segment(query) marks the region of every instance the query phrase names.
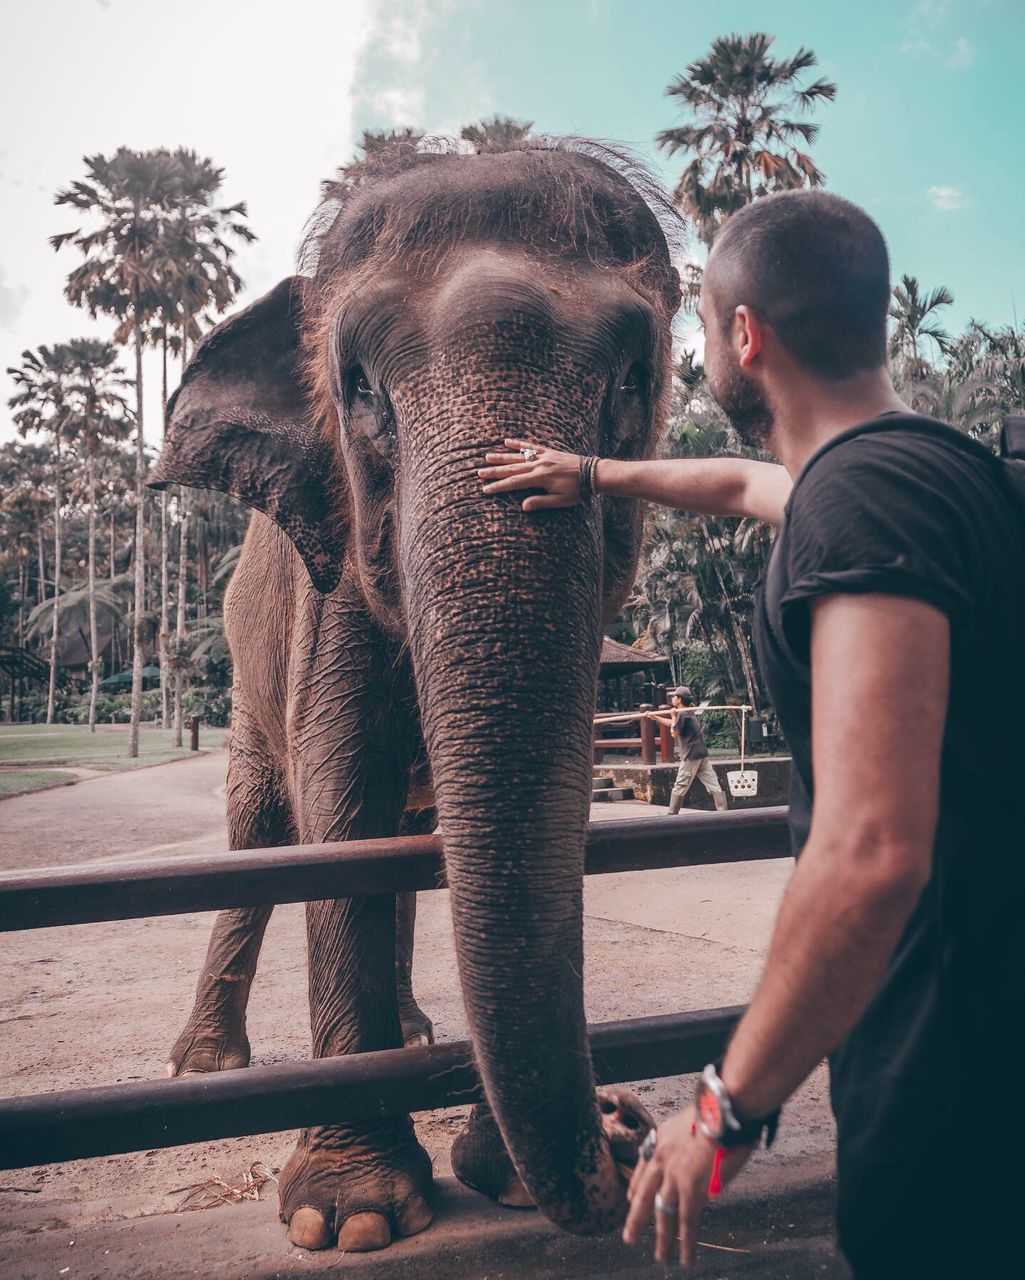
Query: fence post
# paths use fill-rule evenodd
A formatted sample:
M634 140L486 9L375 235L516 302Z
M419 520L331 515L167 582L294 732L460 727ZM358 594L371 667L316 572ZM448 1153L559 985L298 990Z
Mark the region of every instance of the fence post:
M660 722L659 727L659 734L662 763L673 763L675 759L675 754L672 730L668 724Z
M200 719L198 715L194 715L189 718L190 736L190 750L196 752L199 750L199 731Z
M642 715L640 722L641 752L642 763L646 765L654 765L656 761L656 729L654 721L646 717L643 713L654 709L653 704L646 703L638 707Z

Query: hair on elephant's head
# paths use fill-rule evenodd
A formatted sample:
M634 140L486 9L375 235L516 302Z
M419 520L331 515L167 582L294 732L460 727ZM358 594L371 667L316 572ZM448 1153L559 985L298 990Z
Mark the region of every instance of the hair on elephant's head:
M170 407L169 431L154 481L220 489L266 513L289 534L319 591L330 592L344 573L356 582L382 632L408 640L442 828L464 998L485 1089L517 1169L535 1200L554 1219L579 1231L606 1228L622 1213L622 1190L596 1105L583 1011L581 876L591 777L592 725L602 621L616 613L631 583L641 532L636 504L607 498L579 508L526 514L516 496L484 496L475 471L485 452L512 434L572 452L623 458L651 456L665 407L671 360L671 322L681 298L665 230L675 220L667 200L632 164L590 143L528 143L506 153L473 155L403 146L374 154L328 187L305 244L301 276L287 281L203 340ZM499 688L504 707L499 730L482 737L480 712Z

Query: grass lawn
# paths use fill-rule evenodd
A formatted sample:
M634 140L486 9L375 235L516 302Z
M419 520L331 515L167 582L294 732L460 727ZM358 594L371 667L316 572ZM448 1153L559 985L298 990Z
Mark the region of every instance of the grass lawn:
M187 748L175 749L172 745L173 731L143 726L140 733L139 758L131 759L127 754L130 728L126 725L102 725L91 735L87 726L0 724L0 764L28 767L69 765L107 771L114 771L161 763L193 754ZM210 748L220 746L225 736L225 730L200 728L200 748ZM188 743L187 729L184 740Z
M56 770L40 771L18 769L8 772L0 771L0 799L8 796L50 787L56 784L73 782L77 779L75 774Z

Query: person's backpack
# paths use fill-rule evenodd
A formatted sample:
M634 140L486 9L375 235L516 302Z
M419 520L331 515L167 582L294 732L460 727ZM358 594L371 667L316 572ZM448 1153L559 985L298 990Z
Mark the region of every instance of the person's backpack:
M1003 471L1016 495L1021 513L1025 520L1025 416L1017 415L1006 415L1003 421L1000 440L1000 455Z

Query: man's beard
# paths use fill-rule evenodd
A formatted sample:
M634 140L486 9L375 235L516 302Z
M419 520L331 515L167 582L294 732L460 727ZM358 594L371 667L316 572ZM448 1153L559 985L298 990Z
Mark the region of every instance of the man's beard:
M708 377L709 390L726 415L737 435L744 444L754 448L763 449L767 447L774 425L774 414L759 385L744 376L739 367L727 359L724 371Z

